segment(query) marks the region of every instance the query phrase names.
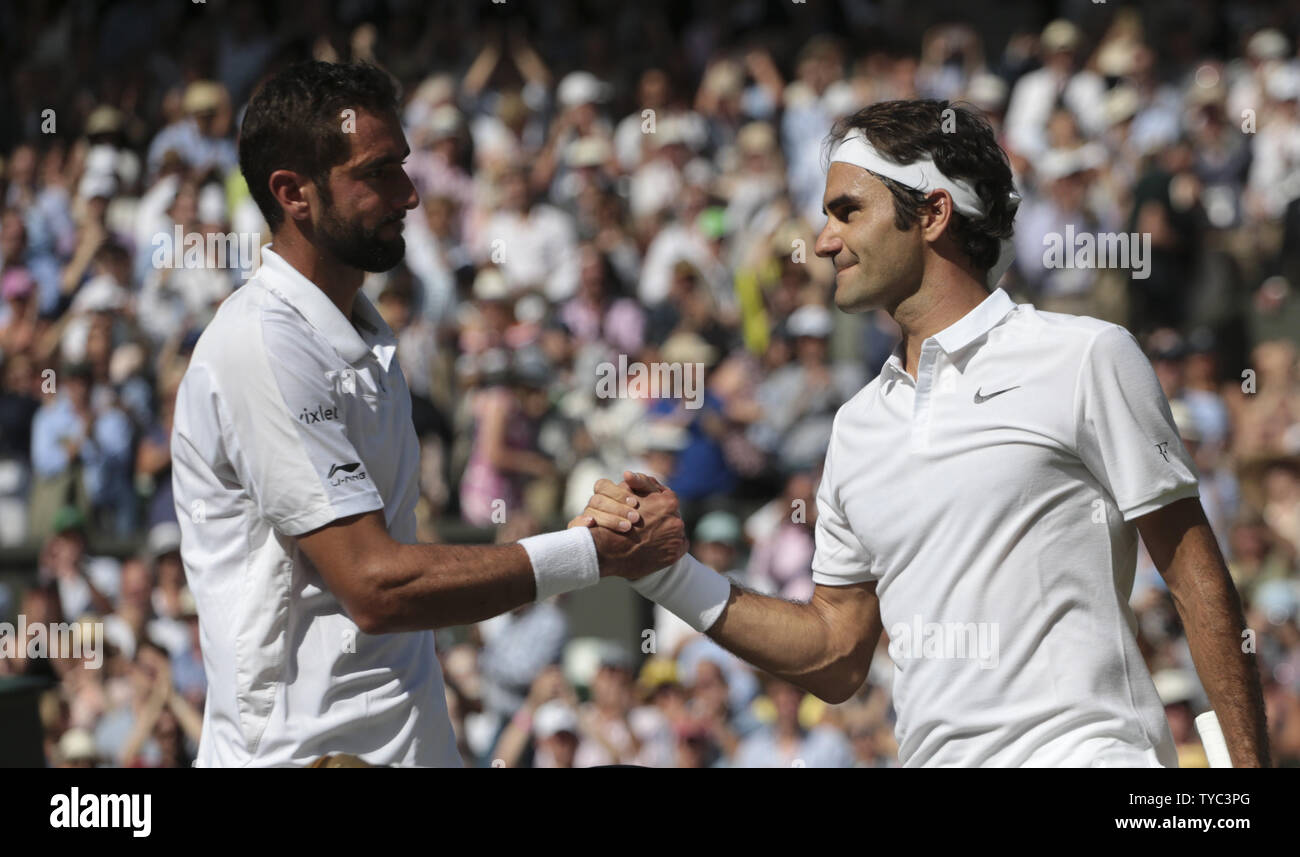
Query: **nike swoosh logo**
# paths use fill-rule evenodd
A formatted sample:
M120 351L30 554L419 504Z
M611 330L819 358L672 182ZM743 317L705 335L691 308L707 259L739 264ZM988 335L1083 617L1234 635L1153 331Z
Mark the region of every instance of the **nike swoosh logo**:
M1019 385L1012 387L997 391L987 395L982 395L981 390L977 388L977 392L974 395L974 401L977 405L997 396L1015 389L1019 389Z

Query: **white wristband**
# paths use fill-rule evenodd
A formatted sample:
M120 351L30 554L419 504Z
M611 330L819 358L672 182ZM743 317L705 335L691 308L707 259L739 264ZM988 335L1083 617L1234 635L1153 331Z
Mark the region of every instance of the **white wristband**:
M527 552L533 569L537 590L536 601L540 602L554 596L598 583L600 579L598 558L593 538L588 527L576 527L525 538L518 542Z
M631 583L632 587L646 597L662 606L700 632L706 632L720 617L730 598L731 584L729 580L697 560L688 553L673 565Z

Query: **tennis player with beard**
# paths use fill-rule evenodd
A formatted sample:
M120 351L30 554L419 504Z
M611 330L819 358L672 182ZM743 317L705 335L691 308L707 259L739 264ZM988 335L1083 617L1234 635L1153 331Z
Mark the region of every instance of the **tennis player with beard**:
M402 218L419 200L401 164L409 151L399 123L395 90L387 75L374 67L310 62L290 67L265 82L249 103L240 133L240 169L273 234L256 275L224 302L200 338L178 393L172 439L173 477L185 573L197 604L208 693L196 766L306 766L329 754L347 754L373 765L460 766L431 628L472 623L613 575L636 579L677 560L686 548L674 497L658 493L627 514L626 535L606 512L591 516L598 529L573 528L502 546L460 547L415 542L419 463L409 392L395 356L395 336L360 290L365 272L387 271L403 258Z
M1129 606L1139 533L1174 597L1201 682L1218 716L1234 766L1268 766L1267 735L1257 666L1242 647L1244 623L1239 600L1199 501L1196 475L1152 368L1133 337L1121 326L1015 304L996 284L1011 261L1010 242L1017 202L1007 158L981 116L941 101L881 102L839 121L831 132L824 206L828 219L814 249L836 265L834 301L846 313L884 307L902 329L902 340L879 375L838 411L818 491L811 602L790 603L738 588L690 557L632 585L744 659L831 702L842 702L863 686L881 631L889 633L899 758L905 766L1177 766L1169 726L1137 643L1135 618ZM618 515L628 488L653 496L656 485L640 479L602 487L589 509Z

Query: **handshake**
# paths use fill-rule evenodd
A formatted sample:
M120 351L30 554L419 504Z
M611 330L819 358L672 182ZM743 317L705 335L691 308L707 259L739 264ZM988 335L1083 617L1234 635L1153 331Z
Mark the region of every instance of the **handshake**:
M582 514L571 520L567 527L593 527L592 535L596 548L601 577L616 576L635 581L676 563L686 552L685 526L681 517L676 495L651 476L625 470L623 483L601 478L595 485L593 494Z
M722 616L732 592L729 580L686 554L686 534L675 494L650 476L625 470L622 484L601 478L594 487L594 493L583 513L573 519L565 531L532 537L521 542L529 553L537 583L536 600L596 583L602 577L615 576L627 579L636 591L681 618L697 631L705 632ZM578 533L577 540L563 536L576 528L590 528L593 552ZM583 553L575 555L575 541L583 543Z

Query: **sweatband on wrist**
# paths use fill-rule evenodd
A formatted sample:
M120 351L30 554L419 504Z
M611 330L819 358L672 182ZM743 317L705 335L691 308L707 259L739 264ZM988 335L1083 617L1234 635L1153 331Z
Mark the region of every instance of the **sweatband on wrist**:
M598 559L593 537L587 527L573 527L565 530L528 537L518 541L528 554L533 569L537 592L536 601L541 602L551 597L598 583L600 579Z
M706 632L720 617L730 598L731 584L728 579L697 560L688 553L674 564L653 574L631 582L631 586L644 596L662 606L700 632Z

